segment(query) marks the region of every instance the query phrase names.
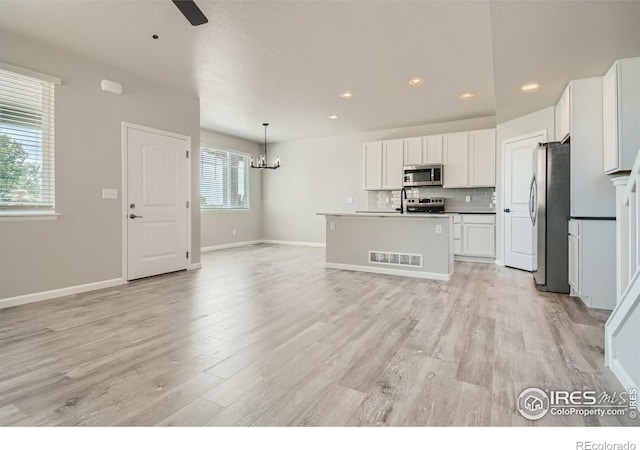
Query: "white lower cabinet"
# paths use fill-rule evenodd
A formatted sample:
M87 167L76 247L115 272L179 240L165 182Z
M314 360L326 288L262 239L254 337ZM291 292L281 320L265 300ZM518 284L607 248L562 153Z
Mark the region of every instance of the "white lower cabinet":
M454 230L453 234L454 242L454 255L487 258L495 258L495 215L486 214L460 214L454 217Z
M487 224L463 224L463 254L470 256L489 257L495 257L495 226Z
M568 240L568 246L569 256L568 263L569 265L568 270L569 284L571 288L575 293L579 293L580 289L579 265L580 257L580 248L579 237L571 235L569 235Z
M571 290L571 295L579 297L588 307L600 309L612 310L616 304L616 272L615 251L616 247L615 236L615 220L583 220L569 220L568 250L568 279Z
M640 58L633 58L617 61L603 78L604 109L603 113L604 123L604 172L609 173L631 170L640 145L640 128L638 124L640 117Z

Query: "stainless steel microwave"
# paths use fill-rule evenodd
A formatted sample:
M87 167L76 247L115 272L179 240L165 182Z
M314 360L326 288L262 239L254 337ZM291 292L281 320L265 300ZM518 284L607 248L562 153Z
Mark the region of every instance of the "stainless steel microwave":
M435 164L431 165L420 165L404 166L403 187L429 186L441 186L443 183L443 168L442 164Z

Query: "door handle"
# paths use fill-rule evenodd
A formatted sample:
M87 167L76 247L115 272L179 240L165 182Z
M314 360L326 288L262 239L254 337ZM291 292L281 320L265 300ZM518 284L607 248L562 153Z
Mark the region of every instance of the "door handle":
M535 212L537 205L534 203L537 203L537 186L535 174L532 177L530 184L529 203L529 212L533 227L535 224L536 220L535 216Z
M135 214L130 214L129 217L131 219L141 218L143 217Z
M511 212L509 208L505 208L507 209L504 209L505 214L506 213L510 213Z

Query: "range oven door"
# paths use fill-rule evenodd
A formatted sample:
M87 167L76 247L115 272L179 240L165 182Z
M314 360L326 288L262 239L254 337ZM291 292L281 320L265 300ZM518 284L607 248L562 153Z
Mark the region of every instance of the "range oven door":
M427 186L442 185L442 165L419 165L415 166L404 166L404 170L403 185L406 187Z

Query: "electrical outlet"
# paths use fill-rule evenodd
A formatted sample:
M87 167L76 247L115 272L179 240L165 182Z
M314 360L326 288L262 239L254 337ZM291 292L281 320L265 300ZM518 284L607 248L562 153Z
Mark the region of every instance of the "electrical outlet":
M232 233L235 237L236 234L236 230L234 229L233 228Z
M353 203L353 198L351 197L346 197L345 199L345 203L349 204Z
M335 222L333 221L331 221L329 225L330 225L330 230L335 230Z
M442 234L442 225L436 225L435 230L436 228L436 234Z
M390 197L386 196L388 197L385 197L385 203L390 203Z
M118 193L117 189L106 188L102 188L102 198L105 199L117 199L118 195Z
M468 204L471 200L471 196L467 195L466 197L466 201Z

